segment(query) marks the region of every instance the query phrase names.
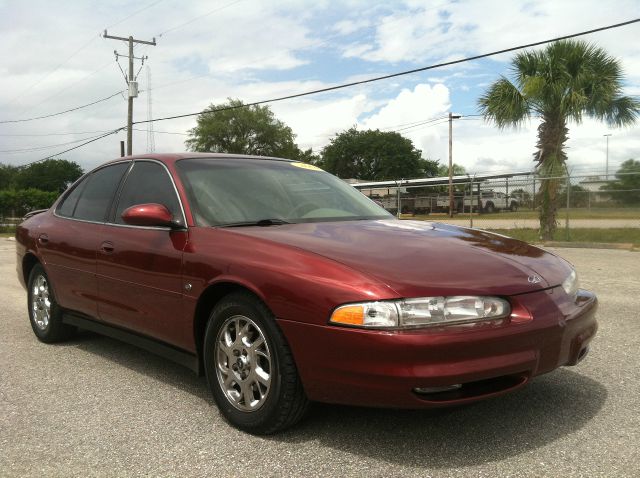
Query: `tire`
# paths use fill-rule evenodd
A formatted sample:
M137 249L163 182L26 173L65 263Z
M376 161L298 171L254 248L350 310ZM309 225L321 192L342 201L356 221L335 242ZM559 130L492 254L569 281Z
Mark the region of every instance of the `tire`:
M493 203L492 202L488 202L485 206L485 212L487 213L491 213L495 212L495 207Z
M510 207L510 211L513 212L517 212L518 208L518 204L514 201L515 202L511 202Z
M62 318L63 313L56 301L52 285L44 269L40 264L36 264L31 270L28 281L28 309L30 321L34 333L39 340L45 343L53 343L63 341L69 339L75 331L75 327L63 323Z
M228 422L241 430L258 435L266 435L276 433L294 425L304 416L309 404L305 394L290 350L283 335L275 321L275 317L264 304L253 295L247 292L231 293L220 301L212 311L206 329L203 347L204 368L209 386L219 410ZM238 337L237 330L243 331L243 336Z

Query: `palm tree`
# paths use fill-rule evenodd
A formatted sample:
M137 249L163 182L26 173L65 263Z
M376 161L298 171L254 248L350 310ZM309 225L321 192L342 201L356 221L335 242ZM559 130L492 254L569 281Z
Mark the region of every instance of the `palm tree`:
M542 121L538 128L538 139L534 156L538 171L542 177L556 178L566 171L564 145L568 137L567 121L573 121L579 124L584 114L618 127L633 124L640 111L640 100L622 95L623 72L619 62L600 48L583 41L563 40L551 44L539 51L525 51L516 55L511 64L513 82L503 76L493 83L479 100L479 107L485 119L493 121L500 128L517 127L533 116L540 116ZM557 198L560 180L556 179L541 180L540 199L540 235L543 240L552 240L556 227Z

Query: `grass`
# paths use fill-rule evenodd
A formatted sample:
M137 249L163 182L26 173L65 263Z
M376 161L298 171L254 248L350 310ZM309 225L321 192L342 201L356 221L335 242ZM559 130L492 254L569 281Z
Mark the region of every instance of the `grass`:
M636 207L630 207L626 208L575 208L569 210L569 219L640 219L640 208ZM540 213L536 210L520 210L516 212L500 212L478 215L475 213L472 215L480 217L484 220L501 219L538 219ZM415 217L403 214L402 218L410 218L420 220L433 220L438 217L449 216L446 214L415 215ZM559 209L557 215L558 219L564 219L566 216L566 209ZM469 216L468 212L461 214L455 214L454 218L462 219Z
M13 226L0 225L0 237L5 237L14 236L15 234L16 228L17 227Z
M565 230L560 229L555 233L555 241L572 242L601 243L631 243L636 247L640 247L640 228L611 228L607 229L595 228L578 228L574 229L570 229L568 238ZM493 229L485 228L487 230L528 242L540 242L539 233L537 229L522 228L514 229Z

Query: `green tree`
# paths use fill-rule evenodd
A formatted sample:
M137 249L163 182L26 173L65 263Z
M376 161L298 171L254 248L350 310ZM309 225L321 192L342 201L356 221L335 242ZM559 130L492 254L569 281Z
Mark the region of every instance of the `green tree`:
M185 143L189 150L199 152L214 152L282 157L291 159L310 160L314 154L309 150L304 152L300 150L294 141L295 137L290 127L276 118L268 106L250 106L244 107L241 100L229 98L227 103L217 105L211 104L208 109L197 117L197 125L189 131L190 136ZM221 111L214 111L225 108L234 108Z
M479 108L486 119L495 122L499 128L517 127L533 115L541 116L542 121L538 129L537 150L534 155L541 176L553 178L564 174L566 157L564 145L568 137L567 121L580 123L584 115L603 121L613 127L633 124L640 110L640 101L631 97L622 95L623 75L620 63L600 48L582 41L564 40L550 44L544 50L523 52L516 55L511 64L513 81L503 77L493 83L479 100ZM548 179L541 181L540 200L540 234L544 240L552 239L557 226L556 218L560 180Z
M368 130L360 131L353 127L335 136L323 150L320 165L325 170L345 179L349 178L369 180L383 180L432 176L437 175L438 165L436 161L422 159L420 150L416 149L410 140L395 132L384 132L377 130Z
M569 205L573 208L587 207L589 203L588 190L578 185L571 185L570 190ZM567 189L566 184L560 188L558 196L558 204L560 208L566 207L567 201Z
M12 189L0 190L0 216L13 216L20 217L32 210L49 208L58 196L57 192L44 191L32 188L28 189L14 190Z
M83 170L77 163L61 159L50 159L44 161L32 164L18 170L15 176L14 185L16 189L27 189L32 188L47 191L59 193L63 191L83 174Z
M466 175L466 169L464 166L453 163L452 168L453 176L460 175ZM448 165L438 165L437 172L437 176L442 177L449 176L449 169Z
M17 174L17 167L10 165L0 164L0 190L5 189L12 188L15 184L15 178Z
M610 191L613 199L621 203L635 205L640 204L640 161L632 159L630 159L622 163L615 176L616 180L610 184L606 185L600 189Z

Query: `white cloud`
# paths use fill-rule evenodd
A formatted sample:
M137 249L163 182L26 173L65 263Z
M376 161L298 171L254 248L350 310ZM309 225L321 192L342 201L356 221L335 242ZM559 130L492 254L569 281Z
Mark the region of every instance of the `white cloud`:
M500 0L474 1L464 1L434 4L417 1L405 1L406 7L386 16L377 28L374 47L362 53L362 58L371 61L389 62L410 61L420 63L430 60L438 60L462 54L475 54L531 42L628 20L628 12L637 11L637 2L633 0L618 0L614 9L610 3L594 1L580 2L548 0L538 0L534 2L507 2ZM628 74L637 75L635 62L640 54L636 47L634 25L612 31L599 33L590 37L616 56L636 57L628 63ZM493 59L507 62L511 55L502 55Z
M342 35L348 35L360 30L366 28L370 26L370 21L366 19L361 19L355 20L351 19L347 19L337 22L332 28L332 30Z
M125 17L151 4L148 0L107 0L93 4L78 3L62 12L57 2L34 0L27 2L0 2L0 40L6 53L0 68L0 119L22 118L58 111L93 101L125 87L120 71L113 60L113 49L124 50L125 44L98 38L99 31L111 24L110 33L145 39L157 36L158 46L136 48L137 54L148 54L153 76L153 109L155 117L194 112L232 96L251 101L332 86L340 82L356 81L449 58L456 58L617 22L637 8L637 0L617 0L614 5L593 0L578 3L547 0L508 2L493 0L488 1L376 3L360 0L342 2L291 0L276 3L253 0L215 4L204 0L188 2L165 0L121 22ZM316 96L272 104L273 111L295 131L300 147L322 148L332 135L355 124L360 128L384 128L445 115L449 110L469 112L475 108L474 94L505 71L511 55L502 55L493 62L474 62ZM517 131L501 131L480 121L457 121L454 128L454 160L471 170L502 169L530 169L535 142L536 123ZM7 134L35 134L109 130L124 124L127 103L119 97L73 113L30 123L0 124L0 151L73 141L87 135L14 137ZM636 43L637 25L588 36L621 60L628 79L625 90L629 95L640 92L640 52ZM580 126L571 125L569 148L570 163L596 167L603 164L605 125L587 120ZM429 157L447 159L447 124L427 124L400 131ZM123 132L64 155L87 168L117 156ZM637 128L614 131L610 143L611 164L638 156L640 136ZM184 135L155 134L157 151L184 151ZM155 124L156 131L185 132L195 124L194 116ZM42 152L0 156L1 162L21 163L43 157ZM135 120L146 120L146 92L135 101ZM134 131L134 152L144 152L146 144L144 132ZM142 90L147 88L144 69L140 78ZM176 30L168 29L195 20Z
M437 84L432 86L427 84L418 84L412 91L407 89L402 90L397 97L391 100L375 114L363 120L363 127L372 129L381 128L386 128L390 126L427 120L441 116L450 109L449 91L445 85Z

